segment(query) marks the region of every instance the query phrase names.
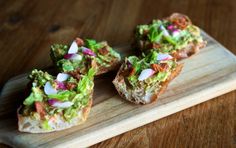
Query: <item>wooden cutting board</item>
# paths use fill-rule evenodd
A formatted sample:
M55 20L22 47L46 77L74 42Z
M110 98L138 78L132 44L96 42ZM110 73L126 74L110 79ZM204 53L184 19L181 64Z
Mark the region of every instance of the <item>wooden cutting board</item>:
M4 143L14 147L86 147L138 127L167 116L195 105L201 103L228 92L236 89L236 57L230 52L207 34L202 32L204 39L208 41L207 47L201 50L200 53L188 59L181 61L185 64L183 70L181 73L169 86L165 94L162 95L157 102L145 106L132 104L124 100L119 97L111 82L115 75L113 72L100 77L95 80L95 85L94 104L89 117L86 123L63 131L45 134L34 134L22 133L17 131L17 121L15 113L17 107L24 98L24 90L27 83L27 74L20 75L8 81L1 92L0 107L0 143ZM129 52L128 48L120 48L119 50L125 53Z

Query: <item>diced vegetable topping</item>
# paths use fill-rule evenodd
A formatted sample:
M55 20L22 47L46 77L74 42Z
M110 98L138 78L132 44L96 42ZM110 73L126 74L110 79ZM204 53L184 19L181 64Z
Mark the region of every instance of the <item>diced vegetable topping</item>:
M66 90L67 90L67 88L64 82L56 81L57 87L57 89Z
M46 113L44 106L42 102L36 101L35 104L36 112L38 112L42 119L43 118L45 118L43 117L47 114Z
M36 87L32 87L32 91L30 95L24 100L23 104L26 105L30 106L31 105L36 101L43 101L43 93L40 89Z
M80 38L76 38L75 41L76 42L78 46L84 46L84 41Z
M175 28L175 26L173 25L169 25L167 28L168 30L173 31Z
M50 105L54 107L62 108L66 108L70 107L75 103L68 101L62 102L56 99L52 99L48 100L49 105Z
M78 46L76 42L77 41L73 41L68 51L68 54L74 54L78 52Z
M49 95L54 94L55 94L59 91L55 90L57 89L53 87L49 81L47 82L46 83L44 87L44 90L45 94Z
M181 36L180 35L180 30L173 30L172 35L174 38Z
M69 74L64 73L60 73L58 74L56 80L57 78L57 81L61 82L65 81L70 77Z
M82 56L78 54L65 54L64 57L66 59L74 60L81 61L82 60Z
M96 55L92 50L85 47L82 47L82 50L83 54L91 56L96 56Z
M142 70L142 71L138 78L139 81L142 81L148 78L154 74L155 72L155 71L149 68L150 69L146 69Z
M163 25L161 25L160 28L163 32L163 35L166 36L170 36L169 33Z
M167 54L158 53L157 56L157 61L162 61L169 60L173 58L171 55Z

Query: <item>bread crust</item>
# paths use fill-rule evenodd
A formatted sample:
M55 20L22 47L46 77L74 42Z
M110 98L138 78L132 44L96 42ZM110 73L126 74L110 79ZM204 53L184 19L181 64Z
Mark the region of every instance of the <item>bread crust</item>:
M127 100L136 104L146 104L154 102L158 99L160 95L164 93L167 88L169 83L180 73L183 67L183 64L178 64L174 71L172 71L171 75L167 78L168 79L159 85L162 87L154 86L155 89L148 93L145 92L144 87L140 88L132 88L126 84L125 80L124 71L124 63L120 68L114 80L113 79L113 83L118 92L121 97Z
M35 133L47 133L51 132L58 131L70 128L70 127L78 125L86 121L86 119L87 119L92 106L92 99L91 97L87 106L79 110L78 111L78 116L72 119L70 123L64 120L64 119L61 114L60 116L59 114L55 115L55 120L56 121L52 122L51 121L52 129L48 130L42 128L42 121L40 120L33 119L32 117L28 116L24 116L21 114L19 112L21 108L20 106L17 111L18 123L18 130L22 132Z
M183 59L188 58L196 54L200 51L200 49L205 47L207 43L208 42L204 41L199 43L194 43L192 42L188 44L185 48L178 50L177 51L172 53L171 55L176 59L179 60Z

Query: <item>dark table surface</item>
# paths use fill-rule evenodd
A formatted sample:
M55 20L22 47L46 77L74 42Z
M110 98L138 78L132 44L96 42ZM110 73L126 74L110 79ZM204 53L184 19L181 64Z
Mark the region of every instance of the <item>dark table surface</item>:
M98 40L107 40L112 46L128 44L132 41L134 27L138 24L146 23L155 18L161 18L169 15L174 12L180 12L188 15L194 23L203 29L235 54L236 50L236 0L230 0L225 1L219 0L156 0L79 0L39 0L0 0L0 7L0 83L2 87L7 80L12 77L22 73L27 72L34 68L44 68L52 65L49 55L49 48L52 43L68 43L73 40L76 36L94 38ZM95 145L92 147L236 147L236 90L209 101L154 122L115 137Z

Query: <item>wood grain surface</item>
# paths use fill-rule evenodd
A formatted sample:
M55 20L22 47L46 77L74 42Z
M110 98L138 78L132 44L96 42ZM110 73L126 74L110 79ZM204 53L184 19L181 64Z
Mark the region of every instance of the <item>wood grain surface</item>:
M22 133L17 130L16 117L15 118L16 109L22 102L25 97L23 96L28 82L27 77L28 74L23 74L11 79L4 85L0 98L0 142L15 147L87 147L133 129L175 113L211 99L236 89L236 56L231 53L217 42L205 33L202 32L203 37L208 43L207 47L201 49L198 54L190 58L181 61L184 65L184 67L180 74L169 86L165 93L159 97L157 102L147 105L135 105L121 98L117 93L112 84L112 79L114 78L115 72L106 74L95 78L95 88L93 98L94 102L88 119L85 124L79 125L66 130L45 134L36 134ZM114 47L116 50L120 51L121 55L128 55L130 50L129 46L124 46L120 48Z
M194 23L202 28L234 53L236 53L236 22L234 18L236 17L236 2L233 0L221 1L223 0L210 0L186 1L172 0L168 1L164 0L132 0L128 1L114 0L101 1L97 0L85 1L70 0L66 1L60 0L40 1L18 0L20 1L7 0L0 1L0 68L0 81L1 87L9 78L28 71L34 68L45 68L52 64L49 57L49 47L53 42L66 43L72 40L75 36L92 37L101 40L108 40L113 46L130 43L132 40L132 32L135 25L148 22L152 19L167 16L173 12L181 12L187 14L192 19ZM202 104L159 120L96 145L93 147L236 147L236 91L232 92Z

